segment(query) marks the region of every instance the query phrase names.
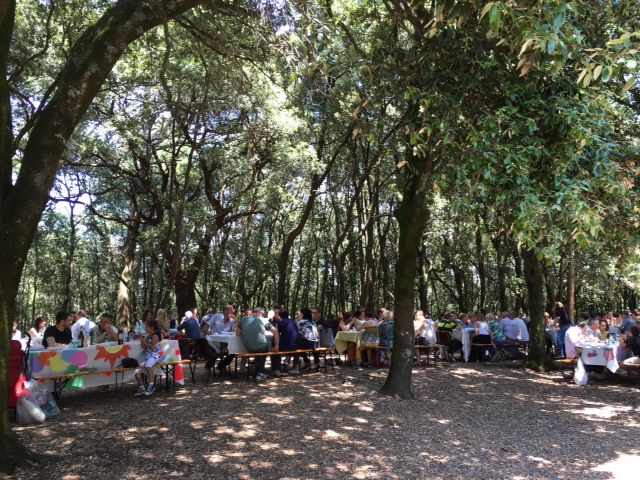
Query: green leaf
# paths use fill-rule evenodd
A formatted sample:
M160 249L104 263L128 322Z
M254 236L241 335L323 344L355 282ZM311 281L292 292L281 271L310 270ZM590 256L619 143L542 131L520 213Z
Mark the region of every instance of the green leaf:
M550 39L547 43L547 53L550 54L555 50L556 44L554 40L552 39Z
M553 25L554 30L558 30L560 26L564 23L565 17L565 13L561 12L554 18Z
M494 4L491 8L489 12L490 23L491 25L494 29L498 29L500 26L500 10L498 6Z
M613 71L613 67L609 66L603 70L601 79L602 79L603 82L608 82L610 78Z
M593 80L597 80L602 72L603 68L603 66L601 65L597 65L594 70L593 73Z
M636 77L632 75L628 80L623 88L622 93L624 93L626 92L634 86L636 82Z

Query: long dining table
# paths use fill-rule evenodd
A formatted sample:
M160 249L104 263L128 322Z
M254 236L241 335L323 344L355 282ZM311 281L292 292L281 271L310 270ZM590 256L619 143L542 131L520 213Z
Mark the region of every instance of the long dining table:
M119 345L113 341L81 348L69 347L34 348L29 352L28 361L30 372L37 377L53 377L57 375L84 374L74 378L70 384L75 388L81 388L108 385L116 383L117 377L113 370L118 368L123 358L135 358L140 364L144 359L144 353L139 341L133 341ZM182 360L178 340L161 340L160 345L160 362L174 362ZM184 385L184 371L182 365L175 365L173 375L175 382ZM134 370L126 370L118 373L122 382L128 381L134 378ZM39 382L54 392L54 381L42 378ZM163 373L159 366L154 370L159 374Z

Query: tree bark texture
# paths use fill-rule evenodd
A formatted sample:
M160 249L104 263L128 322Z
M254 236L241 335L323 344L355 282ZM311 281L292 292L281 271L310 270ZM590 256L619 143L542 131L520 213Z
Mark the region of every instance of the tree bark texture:
M10 427L7 413L7 396L10 325L15 316L17 291L29 249L58 171L60 160L70 137L117 61L130 43L152 28L204 2L200 0L167 1L161 0L118 2L108 9L96 23L84 32L69 52L68 60L58 75L51 98L41 99L41 107L21 154L20 167L15 183L11 183L14 152L11 139L12 124L7 79L9 51L14 25L15 2L11 2L5 14L0 16L0 116L0 232L0 264L4 267L0 282L0 439L0 472L11 473L22 457L22 447L10 440Z
M417 270L416 265L422 236L427 220L426 197L431 185L433 163L431 158L418 159L408 149L409 165L405 174L408 177L403 189L403 198L396 213L399 228L398 257L396 265L395 290L394 334L391 364L388 376L382 388L381 393L405 399L412 398L411 383L414 354L414 330L413 326L414 294L416 275Z
M575 300L576 287L575 266L575 252L573 242L571 239L568 249L568 257L567 280L567 311L569 318L572 323L576 323Z
M539 260L537 259L535 251L529 249L523 250L522 255L524 266L524 275L527 288L530 324L530 336L529 355L527 361L528 366L539 371L547 371L549 367L550 361L546 354L545 343L545 333L544 310L545 306L544 295L544 281Z

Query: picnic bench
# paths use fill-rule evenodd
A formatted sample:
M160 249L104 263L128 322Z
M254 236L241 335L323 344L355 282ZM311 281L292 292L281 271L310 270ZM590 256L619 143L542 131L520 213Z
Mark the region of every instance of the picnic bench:
M238 368L238 362L246 360L247 362L246 374L248 379L251 377L256 375L256 358L276 355L287 356L299 354L313 354L314 352L319 354L322 361L319 366L316 367L319 369L323 369L326 374L328 371L328 367L330 364L332 370L334 370L332 352L333 348L327 347L319 347L314 350L312 349L299 349L291 351L266 352L262 353L241 353L235 354L234 374L234 378L237 378ZM329 359L327 359L327 354L329 355Z
M32 375L33 379L40 382L53 381L53 393L59 406L62 407L62 401L63 391L67 384L74 379L95 375L100 375L113 376L116 391L118 391L118 385L124 383L124 374L129 371L138 370L141 366L127 368L123 367L118 367L106 370L90 370L84 371L80 370L75 372L66 374L44 375ZM166 385L165 389L168 391L172 388L174 394L176 390L175 371L176 366L188 364L192 361L188 359L166 362L160 362L155 365L162 370L162 374L157 374L156 377L161 376L165 377ZM193 376L191 380L195 383Z

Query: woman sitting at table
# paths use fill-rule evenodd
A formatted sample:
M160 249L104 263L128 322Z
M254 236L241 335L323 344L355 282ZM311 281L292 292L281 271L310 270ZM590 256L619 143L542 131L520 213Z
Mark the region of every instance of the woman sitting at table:
M490 349L490 353L495 356L498 350L501 350L503 346L506 341L506 337L502 328L496 318L494 314L489 313L484 317L489 327L491 337L492 349Z
M478 345L483 345L492 346L494 350L497 346L493 343L491 330L487 321L486 320L484 315L480 312L476 312L475 316L476 320L475 325L475 331L471 338L472 346L470 360L471 362L482 361L484 357L483 352L487 347L476 346Z
M598 335L599 339L605 342L608 340L609 336L609 324L607 320L603 318L599 320L598 331Z
M363 331L361 343L364 347L369 346L377 346L379 343L379 327L376 319L372 318L365 320L365 310L359 310L355 312L359 322L356 325L356 331ZM363 362L363 366L369 365L374 366L374 359L377 352L372 348L366 348L367 360L367 364Z
M385 309L382 315L382 322L379 327L379 344L388 347L383 351L384 357L383 362L385 366L389 366L391 351L393 344L394 319L394 315L393 311Z
M636 325L632 325L623 342L619 343L621 347L626 350L627 354L631 356L622 362L623 365L636 364L640 364L640 326Z
M161 338L168 338L170 330L170 316L167 310L161 308L157 311L155 320L157 321L159 330L160 330Z
M35 319L31 328L29 331L30 338L38 338L43 337L45 329L46 331L47 318L42 316Z
M147 329L146 327L149 321L153 320L153 314L151 310L144 310L143 314L141 319L137 321L134 330L135 338L139 339L147 335L146 331Z
M351 313L347 311L344 311L339 317L339 331L349 331L352 327L353 329L353 323L355 319Z

